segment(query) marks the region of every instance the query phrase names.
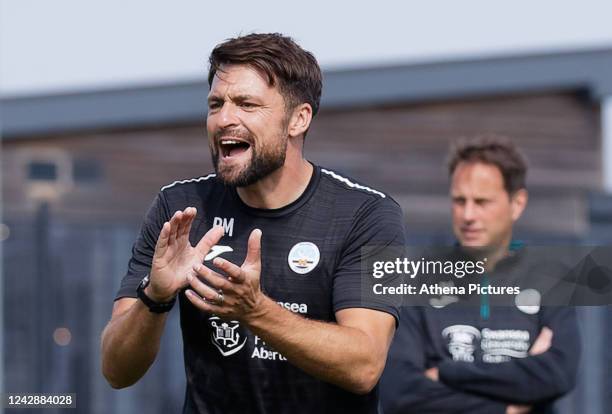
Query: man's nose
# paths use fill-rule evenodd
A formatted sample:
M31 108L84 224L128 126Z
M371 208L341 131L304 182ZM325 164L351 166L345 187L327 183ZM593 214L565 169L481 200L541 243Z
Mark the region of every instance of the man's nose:
M476 207L473 202L469 201L465 203L463 210L463 217L462 217L464 221L469 222L474 221L476 217Z
M225 103L221 108L218 113L218 123L219 127L224 128L238 125L238 119L236 110L236 106L231 103Z

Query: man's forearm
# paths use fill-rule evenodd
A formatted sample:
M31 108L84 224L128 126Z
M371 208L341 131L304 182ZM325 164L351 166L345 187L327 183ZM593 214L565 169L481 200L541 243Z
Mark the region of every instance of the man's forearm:
M385 414L426 414L443 413L502 414L506 413L506 404L498 401L481 396L458 391L438 382L431 381L422 374L414 371L412 366L404 361L397 361L389 360L390 365L399 362L397 365L407 369L395 370L395 375L384 378L381 384L381 392L383 400L383 406Z
M384 367L387 349L379 349L367 333L357 328L307 319L282 308L269 298L265 298L265 303L261 311L245 320L250 330L261 338L275 350L287 358L290 362L304 371L320 379L334 384L354 393L367 393L376 385Z
M122 388L132 385L144 375L155 359L158 351L161 337L167 317L167 313L161 314L151 313L141 301L137 300L124 312L113 317L102 333L101 347L102 361L102 373L113 388Z
M515 403L528 404L557 397L570 390L573 385L573 375L566 374L561 364L550 352L540 355L517 359L490 366L482 366L471 363L455 361L445 361L440 364L440 381L452 387L467 392L473 392Z

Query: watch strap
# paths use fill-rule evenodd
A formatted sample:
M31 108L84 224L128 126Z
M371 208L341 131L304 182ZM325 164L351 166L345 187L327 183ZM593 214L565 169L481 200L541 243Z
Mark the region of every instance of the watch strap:
M150 282L148 274L140 283L137 289L137 295L140 300L146 305L150 312L160 314L169 312L173 307L176 301L176 296L171 300L167 302L157 302L147 296L144 290L148 286Z

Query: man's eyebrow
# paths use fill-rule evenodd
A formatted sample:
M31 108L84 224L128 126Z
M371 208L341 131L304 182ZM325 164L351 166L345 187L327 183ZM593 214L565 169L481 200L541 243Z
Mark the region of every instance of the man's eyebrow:
M245 94L240 94L242 95L237 95L230 98L234 101L241 102L255 99L255 97L251 95Z
M250 100L255 100L256 98L255 96L246 94L241 94L239 95L231 96L229 97L231 101L238 102L242 102ZM211 95L207 98L208 102L215 102L222 101L225 99L221 96L217 95Z

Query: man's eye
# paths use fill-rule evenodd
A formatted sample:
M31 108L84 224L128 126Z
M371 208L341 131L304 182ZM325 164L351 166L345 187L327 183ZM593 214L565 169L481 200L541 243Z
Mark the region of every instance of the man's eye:
M218 102L211 102L208 104L208 108L211 110L217 109L221 107L221 104Z
M242 106L244 108L252 108L256 106L254 103L248 102L243 102L239 105Z

